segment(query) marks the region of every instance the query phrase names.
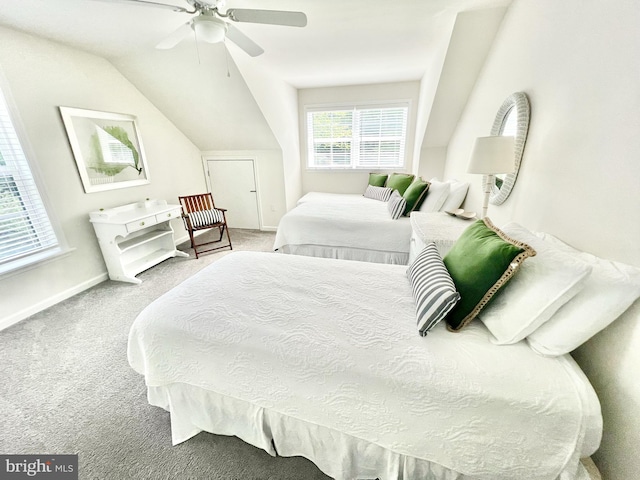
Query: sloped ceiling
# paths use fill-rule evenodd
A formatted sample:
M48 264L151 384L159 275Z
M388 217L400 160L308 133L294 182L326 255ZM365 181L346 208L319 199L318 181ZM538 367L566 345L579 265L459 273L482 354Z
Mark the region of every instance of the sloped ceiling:
M115 66L202 151L221 150L251 150L280 149L278 143L231 57L222 44L199 46L199 58L193 43L188 42L168 51L152 49L146 54L119 58L112 60Z
M154 50L155 45L191 17L165 9L140 6L120 0L21 0L1 2L0 24L77 47L108 59L202 150L279 148L275 139L224 45L204 45L197 48L194 39L188 39L172 50ZM224 8L249 8L304 11L308 18L308 26L301 28L241 23L235 25L266 50L260 60L276 75L297 88L304 88L419 80L443 43L440 37L450 34L456 14L461 11L509 4L510 0L228 0ZM183 0L154 0L160 3L188 6Z

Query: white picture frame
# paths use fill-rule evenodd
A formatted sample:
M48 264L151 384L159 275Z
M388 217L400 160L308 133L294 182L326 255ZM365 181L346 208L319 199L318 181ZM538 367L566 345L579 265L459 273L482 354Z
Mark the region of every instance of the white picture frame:
M136 119L134 115L105 112L61 106L59 108L73 154L85 192L90 193L149 184L150 176L142 141Z

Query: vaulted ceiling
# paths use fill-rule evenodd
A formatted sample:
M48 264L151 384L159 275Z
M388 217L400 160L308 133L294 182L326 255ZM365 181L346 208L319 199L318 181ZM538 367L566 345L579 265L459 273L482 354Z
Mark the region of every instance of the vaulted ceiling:
M170 50L155 50L155 45L189 19L190 15L165 9L139 5L123 0L22 0L1 2L0 24L82 49L108 59L201 149L277 149L276 142L233 61L232 55L245 55L236 49L226 49L224 45L197 45L192 37ZM254 61L296 88L305 88L380 83L422 79L426 69L448 44L446 40L458 12L509 4L511 0L228 0L220 9L243 8L303 11L309 22L305 28L239 23L234 25L266 51ZM155 2L190 7L184 0L154 0Z

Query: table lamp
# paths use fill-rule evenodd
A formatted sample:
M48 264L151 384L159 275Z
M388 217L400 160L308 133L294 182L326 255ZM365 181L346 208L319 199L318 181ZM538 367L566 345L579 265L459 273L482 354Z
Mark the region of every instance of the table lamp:
M475 141L467 171L469 173L486 175L484 182L484 196L482 218L487 216L488 205L492 187L495 182L495 175L500 174L513 173L515 168L514 149L514 136L489 136L487 137L479 137Z

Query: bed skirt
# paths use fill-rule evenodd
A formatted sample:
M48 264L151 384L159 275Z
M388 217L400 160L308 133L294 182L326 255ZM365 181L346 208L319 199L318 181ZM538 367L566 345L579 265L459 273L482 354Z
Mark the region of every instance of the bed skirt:
M276 252L298 255L346 260L352 260L376 263L399 265L407 265L409 258L409 252L399 252L381 251L361 249L346 247L340 247L321 245L283 245Z
M182 383L177 383L164 386L148 386L147 391L149 403L170 412L173 446L183 442L203 431L219 435L236 436L248 443L264 450L271 455L287 457L301 456L310 460L324 473L337 480L375 479L386 480L488 480L464 475L433 462L397 453L372 443L332 429L318 425L254 405L248 402ZM600 480L594 464L588 458L586 462L593 473L588 472L582 462L578 463L578 472L565 470L556 480Z

